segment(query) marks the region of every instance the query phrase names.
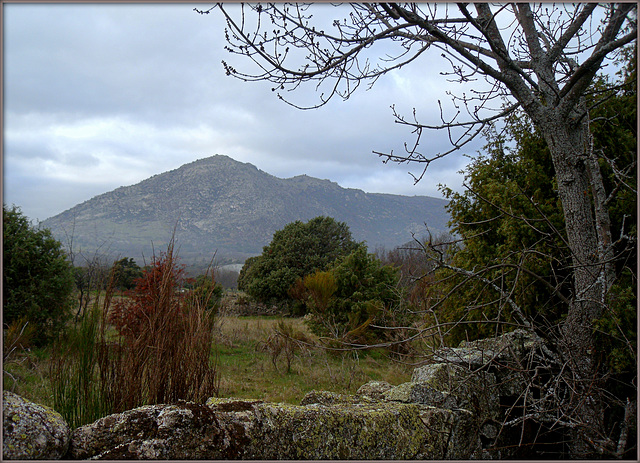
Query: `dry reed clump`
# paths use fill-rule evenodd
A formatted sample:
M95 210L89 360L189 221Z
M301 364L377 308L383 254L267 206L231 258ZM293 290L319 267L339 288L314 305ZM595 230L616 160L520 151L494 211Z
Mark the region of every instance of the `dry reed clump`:
M167 252L156 259L126 298L114 298L115 272L112 268L104 295L95 297L93 307L86 311L55 346L50 367L50 375L54 399L54 406L72 426L79 426L111 413L119 412L149 404L173 403L179 400L201 402L218 393L216 366L212 359L215 312L210 304L216 284L206 285L207 291L198 291L186 297L179 291L182 280L183 267L177 265L171 240ZM116 326L115 334L109 324Z
M145 404L172 403L181 400L203 402L217 393L217 371L211 360L215 312L209 308L215 285L210 285L209 290L197 293L197 297L185 297L179 292L184 268L177 265L171 240L167 252L153 262L130 295L129 299L118 301L108 315L109 319L118 329L120 336L115 343L105 343L101 346L100 365L102 383L106 386L106 397L115 411L121 411Z

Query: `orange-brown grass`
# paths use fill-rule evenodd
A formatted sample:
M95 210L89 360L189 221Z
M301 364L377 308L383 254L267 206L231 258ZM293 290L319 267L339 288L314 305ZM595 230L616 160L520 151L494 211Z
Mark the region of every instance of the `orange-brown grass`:
M104 296L97 295L90 310L85 311L54 347L49 370L54 407L75 427L92 421L105 414L127 410L146 404L174 403L179 400L203 402L217 392L215 364L211 357L213 338L214 312L208 309L213 290L196 292L190 297L184 297L179 291L181 268L175 263L172 240L166 253L154 261L128 297L112 303L115 274L113 269ZM109 323L115 325L116 335L108 327Z
M115 323L120 335L116 343L103 343L99 360L102 384L106 386L105 395L114 411L121 411L145 404L173 403L179 400L202 402L217 392L215 366L211 360L213 337L214 313L206 309L213 292L202 293L201 297L184 298L178 293L182 269L176 263L171 240L167 252L159 259L155 259L152 266L139 282L130 300L117 302L109 315L111 321Z

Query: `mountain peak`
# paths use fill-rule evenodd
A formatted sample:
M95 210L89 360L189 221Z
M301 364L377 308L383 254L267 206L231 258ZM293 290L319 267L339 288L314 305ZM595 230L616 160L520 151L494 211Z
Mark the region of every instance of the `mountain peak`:
M337 183L304 175L281 179L260 170L252 164L240 162L228 156L217 154L193 161L178 168L149 178L135 185L120 188L95 197L43 222L59 240L74 233L74 243L86 250L107 246L116 254L138 259L143 255L147 256L167 243L175 227L177 244L184 262L210 259L213 253L238 260L260 253L275 231L296 220L306 221L320 215L330 216L348 224L356 240L366 241L371 248L382 245L390 247L410 241L412 233L423 234L425 221L433 232L447 230L446 201L430 197L369 194L359 190L341 188Z

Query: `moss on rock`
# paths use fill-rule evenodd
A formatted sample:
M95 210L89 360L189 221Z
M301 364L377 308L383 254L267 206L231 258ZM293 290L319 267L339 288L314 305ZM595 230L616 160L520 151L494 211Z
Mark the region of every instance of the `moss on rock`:
M352 404L377 403L378 401L366 396L365 397L342 394L326 391L318 391L314 390L306 394L299 404L303 406L308 405L329 405Z
M374 405L368 404L352 404L297 406L282 404L262 404L258 406L258 424L252 436L253 447L256 452L248 458L271 459L412 459L421 454L426 435L424 426L419 415L419 408L412 404L379 403ZM434 459L444 455L433 455Z
M468 428L470 416L467 412L436 409L415 404L392 402L357 403L357 397L342 396L343 403L298 405L278 404L232 399L210 399L206 405L186 403L148 406L104 418L74 431L72 458L125 459L257 459L270 460L303 459L389 459L440 459L471 455L464 431Z
M30 402L23 398L9 391L3 391L3 460L49 459L49 460L62 458L67 451L70 440L70 431L69 427L60 414L48 407Z

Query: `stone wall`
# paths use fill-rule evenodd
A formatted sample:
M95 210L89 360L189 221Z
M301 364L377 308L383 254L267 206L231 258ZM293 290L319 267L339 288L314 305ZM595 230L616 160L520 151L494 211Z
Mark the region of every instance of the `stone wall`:
M3 395L3 459L255 459L268 460L291 459L380 459L384 460L502 458L511 456L502 449L509 447L500 431L503 414L500 404L522 392L524 385L512 371L489 368L491 361L522 358L538 341L520 330L494 339L437 352L432 363L415 369L410 382L395 386L380 381L364 384L355 395L344 395L321 391L312 391L297 405L267 403L255 400L210 398L206 404L183 403L146 406L102 418L93 423L71 431L59 414L48 408L32 404L6 390Z

